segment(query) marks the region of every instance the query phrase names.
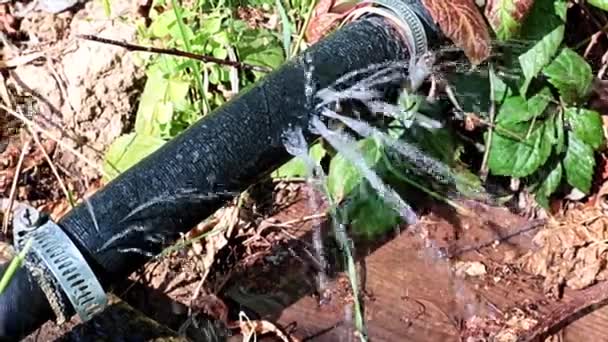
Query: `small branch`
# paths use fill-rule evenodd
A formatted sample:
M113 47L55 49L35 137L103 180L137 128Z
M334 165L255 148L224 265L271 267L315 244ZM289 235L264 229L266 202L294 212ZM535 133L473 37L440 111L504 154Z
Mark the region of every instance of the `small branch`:
M106 38L94 36L95 35L77 35L78 38L121 47L126 49L129 51L137 51L170 55L188 58L198 60L204 62L209 62L249 70L263 72L270 72L273 70L267 67L257 66L240 62L221 59L210 56L197 54L175 49L167 49L148 46L143 46Z
M25 125L29 127L33 127L35 132L37 131L41 133L50 139L54 141L61 147L70 152L79 158L87 164L92 167L105 177L109 176L102 168L79 152L75 149L71 147L64 142L60 139L54 137L51 133L35 123L34 121L29 119L23 115L0 103L0 108L16 118L22 121Z
M10 220L11 212L13 208L13 204L16 198L16 192L19 179L25 157L29 149L31 139L29 139L23 144L22 149L16 168L10 192L9 197L8 207L4 214L4 218L3 222L2 231L6 237L8 233L8 227Z
M49 155L44 148L41 142L36 133L34 128L30 126L27 126L29 132L33 139L44 156L52 172L56 178L63 192L71 206L72 207L76 206L65 183L59 174L59 173Z
M538 229L546 224L546 219L539 219L537 220L529 221L521 228L519 230L504 236L474 245L460 248L457 247L452 250L448 252L448 258L453 258L459 256L468 252L473 251L492 246L497 242L501 243L515 237L528 232Z
M564 304L559 306L550 313L536 326L519 338L519 341L526 342L535 341L546 334L552 329L566 323L578 314L589 308L598 308L606 304L608 300L608 281L603 281L586 289L574 292L571 300Z

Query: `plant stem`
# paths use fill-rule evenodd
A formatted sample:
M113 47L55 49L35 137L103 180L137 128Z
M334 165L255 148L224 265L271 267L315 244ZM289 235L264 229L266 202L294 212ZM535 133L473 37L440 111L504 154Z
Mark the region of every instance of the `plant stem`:
M22 264L25 258L31 247L33 241L30 237L26 242L21 252L12 259L9 265L2 276L0 280L0 295L5 291L13 277L16 272Z
M494 71L492 63L490 66L489 74L490 90L490 103L489 116L490 124L488 127L488 137L485 148L480 171L481 175L481 178L484 182L487 178L488 172L488 163L490 151L492 143L496 107L495 96L495 92L494 77L498 77L497 76Z
M272 72L270 68L262 66L258 66L240 62L221 59L212 56L202 55L177 49L158 48L156 47L139 45L97 36L85 34L80 34L76 37L83 39L121 47L133 52L146 52L183 57L193 59L204 62L216 63L216 64L234 67L244 70L249 70L263 72Z
M299 52L301 44L310 20L312 16L313 11L317 1L313 0L311 3L309 8L307 12L305 20L301 28L297 39L292 51L291 56L292 57L293 57Z

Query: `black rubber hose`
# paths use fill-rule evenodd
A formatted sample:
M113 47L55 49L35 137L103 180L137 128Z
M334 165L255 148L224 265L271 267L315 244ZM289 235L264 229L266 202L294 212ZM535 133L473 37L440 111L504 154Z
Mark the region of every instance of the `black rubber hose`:
M282 135L287 129L300 126L310 140L313 136L306 130L312 113L310 101L305 95L306 71L313 67L315 87L320 88L326 87L348 72L366 67L374 63L408 59L408 53L393 27L381 18L369 17L349 24L308 49L305 53L287 63L252 88L215 111L111 182L89 199L90 206L84 204L75 208L58 223L73 240L90 264L105 287L143 265L152 255L209 216L234 196L290 158L282 143ZM30 333L52 316L44 297L22 268L18 275L18 282L13 283L0 298L0 337L17 338ZM310 56L308 63L304 55Z

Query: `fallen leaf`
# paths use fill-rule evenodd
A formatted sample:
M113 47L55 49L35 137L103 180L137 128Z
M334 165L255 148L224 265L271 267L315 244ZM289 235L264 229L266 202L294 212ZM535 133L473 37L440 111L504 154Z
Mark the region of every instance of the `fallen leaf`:
M348 0L343 1L327 0L320 0L314 8L310 21L306 29L305 34L306 41L311 44L317 42L340 24L341 20L348 16L353 11L358 8L368 6L368 4L362 2L360 3Z
M275 334L282 342L296 342L300 341L296 337L290 336L282 332L276 325L271 322L264 320L255 320L241 319L239 323L240 328L244 337L249 337L271 333ZM248 341L251 339L243 339Z
M491 45L489 32L482 16L473 0L423 0L424 5L433 19L439 26L445 35L453 41L456 45L464 50L466 56L473 65L477 65L481 63L489 57L491 52Z
M331 31L338 26L339 22L344 16L341 14L330 13L326 13L311 19L310 24L307 29L305 34L307 43L314 44Z
M545 292L560 298L562 285L575 289L583 289L607 276L608 232L608 218L600 210L593 207L569 210L559 222L555 220L551 221L546 229L539 231L533 239L533 243L540 247L525 254L518 262L524 271L545 278L543 285Z

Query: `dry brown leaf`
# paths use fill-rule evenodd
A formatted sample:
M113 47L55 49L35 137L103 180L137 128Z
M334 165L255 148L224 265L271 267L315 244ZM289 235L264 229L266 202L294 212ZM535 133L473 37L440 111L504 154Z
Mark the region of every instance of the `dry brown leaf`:
M606 271L608 246L608 217L603 215L601 211L594 208L585 208L585 210L570 210L560 222L554 220L550 223L548 228L538 232L532 241L541 248L534 251L529 252L519 260L521 268L529 273L544 277L544 287L545 291L559 297L561 288L564 284L573 289L583 289L608 275Z
M508 15L517 23L521 23L529 12L535 0L488 0L485 9L485 15L493 29L497 30L507 24L503 22L505 14L504 12L506 9Z
M424 5L434 20L439 26L445 35L449 38L459 47L463 49L470 62L474 65L480 64L490 56L491 52L490 36L485 22L474 1L472 0L423 0Z
M311 18L310 24L307 29L305 34L306 36L306 41L311 44L314 44L331 31L338 26L339 23L343 16L342 14L326 13L312 19Z
M313 44L322 38L339 25L341 21L357 8L367 6L367 4L348 1L337 2L334 0L320 0L314 8L310 21L306 29L305 34L306 41L311 44Z
M282 332L276 325L268 321L264 320L256 320L252 321L250 320L242 319L240 322L240 328L244 337L243 341L257 340L252 336L258 335L262 335L266 334L271 333L275 334L282 342L300 342L297 338L292 336L288 336L287 334Z

